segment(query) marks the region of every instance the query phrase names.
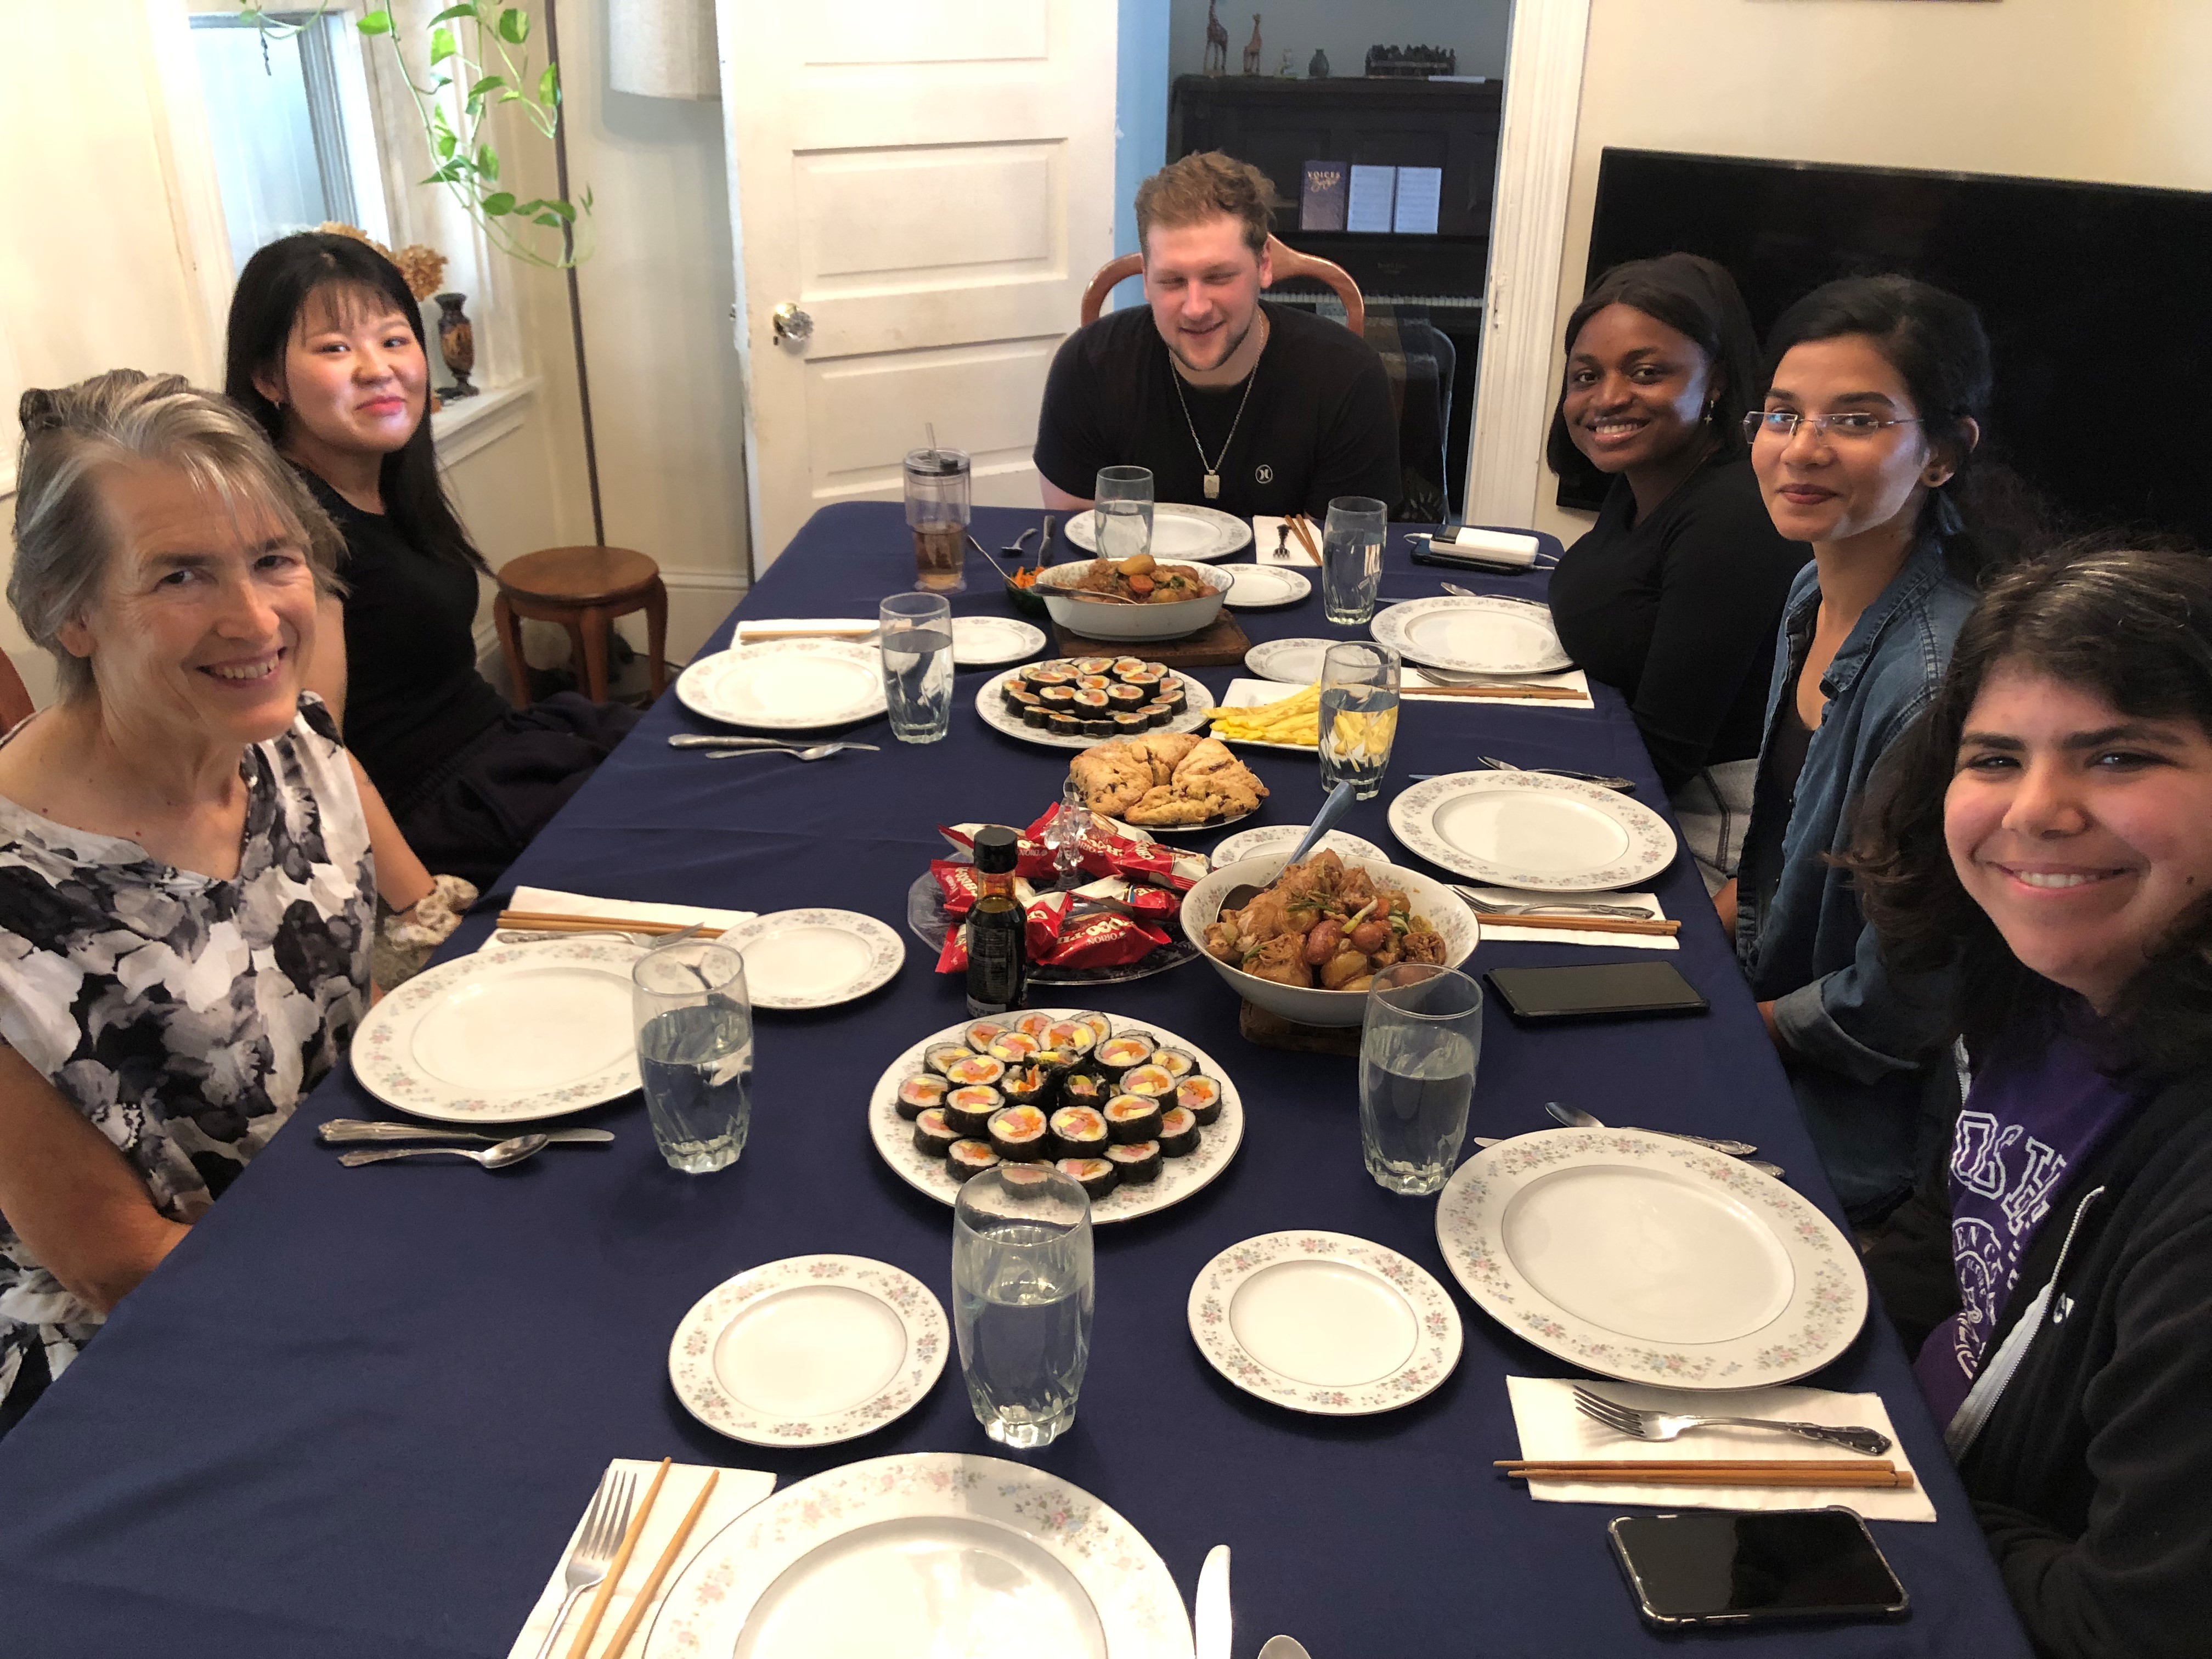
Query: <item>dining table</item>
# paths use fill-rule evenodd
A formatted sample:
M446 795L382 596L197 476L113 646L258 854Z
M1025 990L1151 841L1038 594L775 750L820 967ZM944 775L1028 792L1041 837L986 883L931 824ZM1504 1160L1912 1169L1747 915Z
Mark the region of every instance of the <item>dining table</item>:
M333 1117L398 1117L340 1066L0 1443L0 1653L30 1659L497 1659L507 1653L611 1457L766 1470L783 1486L864 1458L933 1450L1019 1459L1110 1504L1157 1549L1188 1601L1211 1546L1232 1546L1236 1659L1288 1632L1317 1659L1632 1656L1703 1642L1743 1659L2024 1659L2028 1650L1973 1515L1878 1301L1849 1350L1808 1383L1881 1395L1938 1517L1872 1528L1912 1602L1905 1620L1663 1638L1644 1625L1607 1542L1608 1505L1538 1502L1492 1466L1519 1453L1506 1378L1577 1375L1486 1316L1451 1282L1436 1236L1437 1199L1386 1192L1362 1166L1354 1058L1260 1046L1239 1035L1239 1000L1206 963L1046 999L1172 1030L1218 1059L1242 1096L1245 1139L1219 1178L1165 1210L1097 1230L1092 1351L1073 1426L1045 1449L1013 1453L985 1437L953 1363L914 1408L863 1437L819 1448L739 1444L695 1421L671 1389L671 1334L698 1298L739 1271L810 1251L893 1263L951 1302L951 1211L886 1166L865 1122L878 1074L924 1036L968 1018L963 981L914 939L893 981L855 1002L808 1012L757 1009L751 1138L734 1166L690 1176L662 1160L637 1094L563 1120L612 1130L605 1147L559 1147L497 1174L447 1159L343 1168L315 1130ZM988 670L962 669L943 739L899 744L880 716L838 735L880 746L816 761L718 760L666 739L718 729L665 695L517 862L502 885L763 912L805 905L860 910L906 933L908 887L945 848L939 824L1031 822L1059 798L1070 754L991 730L974 706ZM1652 887L1681 930L1671 961L1711 1004L1707 1014L1527 1030L1487 1007L1468 1139L1537 1130L1555 1100L1617 1124L1747 1139L1840 1223L1784 1073L1691 859L1682 854ZM1200 1356L1185 1313L1194 1278L1238 1240L1290 1229L1328 1230L1389 1246L1446 1283L1465 1327L1457 1368L1414 1404L1369 1416L1306 1415L1238 1390ZM1528 702L1407 700L1381 795L1354 805L1342 826L1436 879L1453 878L1394 842L1384 814L1408 776L1474 768L1479 756L1631 778L1655 808L1667 801L1623 699L1599 685L1594 710ZM723 647L738 618L864 617L915 580L912 542L898 504L850 501L822 507L767 567L704 649ZM1527 573L1476 575L1412 562L1407 526L1390 526L1381 588L1386 599L1437 596L1443 582L1541 601L1556 539ZM1311 755L1243 750L1269 794L1250 826L1306 823L1324 799ZM1306 600L1234 614L1251 639L1364 637L1323 620L1318 571ZM1565 935L1559 943L1483 943L1471 969L1601 959ZM972 553L954 615L1008 615L1000 577ZM972 528L994 550L1039 523L1039 511L978 507ZM444 951L474 950L494 925L490 894ZM1243 668L1192 670L1217 695Z

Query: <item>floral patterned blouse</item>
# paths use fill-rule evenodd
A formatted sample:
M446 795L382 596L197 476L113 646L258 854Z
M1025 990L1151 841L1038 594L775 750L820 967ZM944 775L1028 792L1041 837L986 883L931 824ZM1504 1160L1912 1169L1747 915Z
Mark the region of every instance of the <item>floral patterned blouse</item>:
M162 1216L187 1224L200 1217L343 1054L367 1006L375 890L367 825L346 754L321 701L307 693L289 730L246 751L240 769L249 792L239 872L225 881L158 864L134 842L63 827L0 797L0 1036L125 1154ZM43 1344L50 1374L58 1377L103 1316L70 1294L0 1217L0 1400L5 1399L33 1343Z

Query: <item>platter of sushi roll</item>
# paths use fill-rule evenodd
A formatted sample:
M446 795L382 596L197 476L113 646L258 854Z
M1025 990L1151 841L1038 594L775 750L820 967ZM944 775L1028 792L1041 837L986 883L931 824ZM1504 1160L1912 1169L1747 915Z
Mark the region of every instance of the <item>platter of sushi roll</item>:
M871 1136L881 1158L909 1185L949 1206L967 1177L1001 1164L1054 1164L1080 1182L1091 1197L1095 1224L1129 1219L1167 1207L1211 1182L1234 1157L1243 1136L1243 1112L1236 1087L1216 1060L1171 1030L1079 1008L1032 1009L948 1028L914 1042L878 1079L868 1108Z
M1107 737L1135 735L1150 731L1198 732L1203 729L1214 707L1212 695L1197 680L1154 662L1128 657L1052 659L1023 665L989 678L977 691L975 707L985 723L1001 733L1035 744L1081 750Z

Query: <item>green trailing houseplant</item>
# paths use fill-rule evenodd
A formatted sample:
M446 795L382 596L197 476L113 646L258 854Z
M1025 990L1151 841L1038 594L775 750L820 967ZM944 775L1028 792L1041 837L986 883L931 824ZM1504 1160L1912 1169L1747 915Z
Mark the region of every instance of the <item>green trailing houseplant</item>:
M426 64L419 79L392 9L380 7L355 20L362 36L384 42L412 97L435 168L422 183L443 186L495 249L525 263L550 269L570 268L588 256L592 193L587 186L574 201L562 197L522 199L502 185L501 158L489 125L495 112L513 104L542 137L559 144L562 93L558 63L532 67L532 22L528 8L489 0L461 0L434 13L417 31ZM306 26L246 3L240 15L268 35L289 36ZM457 119L444 94L455 87L462 92ZM322 16L330 1L323 0L312 15Z

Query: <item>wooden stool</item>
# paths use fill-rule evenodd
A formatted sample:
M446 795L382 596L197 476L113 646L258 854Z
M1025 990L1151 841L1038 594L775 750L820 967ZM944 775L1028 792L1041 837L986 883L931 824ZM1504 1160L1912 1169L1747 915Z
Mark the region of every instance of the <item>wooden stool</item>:
M665 687L666 592L653 560L639 551L611 546L576 546L541 550L512 560L497 572L495 620L518 708L529 706L528 666L521 648L519 618L550 622L565 628L572 641L586 694L593 702L607 702L609 640L614 618L642 609L647 619L650 690L656 699Z

